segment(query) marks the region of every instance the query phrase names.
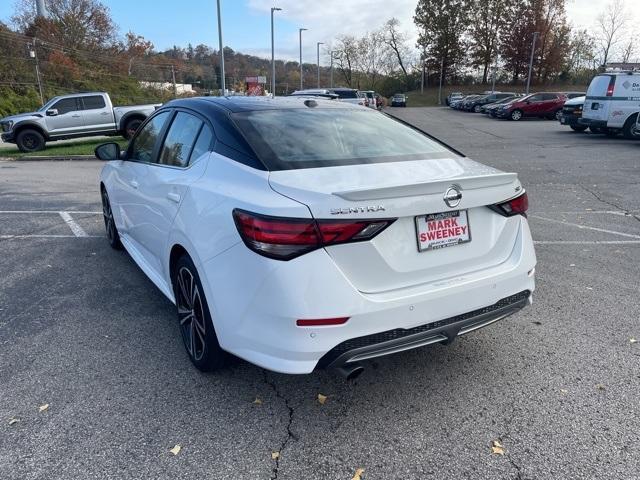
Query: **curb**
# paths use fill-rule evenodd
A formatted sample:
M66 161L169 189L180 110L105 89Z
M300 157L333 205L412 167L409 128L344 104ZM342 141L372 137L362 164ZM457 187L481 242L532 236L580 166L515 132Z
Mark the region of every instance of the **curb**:
M101 161L92 155L67 155L65 156L35 156L13 157L1 157L0 155L0 160L5 161L85 161L90 160Z

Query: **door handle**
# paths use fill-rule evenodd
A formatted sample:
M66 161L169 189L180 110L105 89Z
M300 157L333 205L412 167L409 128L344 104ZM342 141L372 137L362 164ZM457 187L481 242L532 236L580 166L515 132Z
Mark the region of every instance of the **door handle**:
M109 115L109 112L102 112L101 114L102 116Z
M80 118L80 115L76 114L77 115L72 115L72 118Z
M168 193L167 196L168 199L176 203L179 203L181 198L181 197L179 194L175 193Z
M131 180L130 183L131 186L136 189L139 187L139 183L135 180Z

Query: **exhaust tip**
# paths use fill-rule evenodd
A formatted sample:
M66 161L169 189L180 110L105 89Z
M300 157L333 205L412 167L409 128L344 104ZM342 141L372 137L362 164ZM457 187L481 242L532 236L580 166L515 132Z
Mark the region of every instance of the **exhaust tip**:
M363 366L359 364L346 364L336 369L347 381L354 380L362 374L364 370Z

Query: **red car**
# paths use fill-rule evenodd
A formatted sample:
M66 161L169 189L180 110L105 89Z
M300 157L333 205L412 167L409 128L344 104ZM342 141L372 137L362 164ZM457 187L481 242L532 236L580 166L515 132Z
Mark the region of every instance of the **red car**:
M568 98L566 94L560 93L543 92L531 94L511 103L508 103L496 110L496 116L500 118L507 118L516 121L520 120L525 117L536 117L552 119L559 119L564 104Z

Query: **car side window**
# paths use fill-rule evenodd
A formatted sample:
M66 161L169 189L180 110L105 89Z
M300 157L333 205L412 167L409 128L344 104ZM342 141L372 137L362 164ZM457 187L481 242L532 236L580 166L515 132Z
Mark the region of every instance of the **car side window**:
M213 137L213 133L210 127L205 124L200 132L200 133L191 153L189 161L189 165L193 163L203 155L211 150L210 148Z
M152 162L154 149L159 136L171 113L167 111L159 114L152 118L139 132L132 142L129 152L128 159L143 162Z
M84 110L101 109L106 107L105 101L103 96L99 95L91 96L82 97L82 101L84 106Z
M188 165L190 154L203 123L201 120L193 115L183 112L178 112L173 121L170 127L162 148L159 161L160 164L181 167L185 167Z
M538 102L542 100L544 100L543 99L542 95L533 95L527 100L530 102Z
M544 101L555 100L557 99L557 96L554 94L543 94L543 99Z
M60 100L53 105L50 109L58 109L58 115L60 115L79 110L76 98L66 98Z

